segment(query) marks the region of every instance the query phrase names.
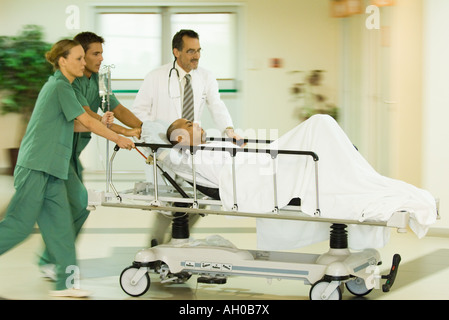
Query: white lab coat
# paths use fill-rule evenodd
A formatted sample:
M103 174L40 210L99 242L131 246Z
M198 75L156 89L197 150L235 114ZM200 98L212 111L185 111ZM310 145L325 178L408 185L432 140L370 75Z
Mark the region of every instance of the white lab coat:
M182 117L182 92L176 72L173 70L169 81L169 73L173 63L170 63L152 71L146 76L142 85L135 99L132 112L143 122L148 121L162 120L168 124ZM199 67L191 72L194 97L194 122L200 122L202 113L206 104L218 129L223 133L227 127L232 127L233 125L231 117L224 103L221 99L218 89L218 83L210 71ZM170 95L168 88L170 84Z

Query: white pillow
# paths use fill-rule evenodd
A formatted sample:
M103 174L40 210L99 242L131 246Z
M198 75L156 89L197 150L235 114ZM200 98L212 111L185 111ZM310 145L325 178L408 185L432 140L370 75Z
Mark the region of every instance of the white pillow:
M164 144L171 144L166 137L166 132L169 126L168 124L161 120L157 120L155 121L147 121L143 123L142 127L141 138L145 143Z

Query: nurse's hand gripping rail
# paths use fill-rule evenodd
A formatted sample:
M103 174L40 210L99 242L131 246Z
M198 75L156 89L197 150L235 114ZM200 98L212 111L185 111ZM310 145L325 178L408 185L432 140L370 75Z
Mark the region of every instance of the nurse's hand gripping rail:
M252 250L241 250L234 247L226 247L210 245L190 246L187 239L177 239L171 244L166 244L142 250L137 253L132 266L124 269L120 277L121 288L129 295L140 296L148 290L150 285L149 271L153 269L160 274L161 282L183 282L188 280L192 274L199 274L198 282L224 283L229 275L248 275L273 278L299 279L311 285L310 299L341 299L342 295L341 289L343 282L351 293L360 296L366 295L378 286L380 279L387 279L387 283L382 286L384 292L389 291L394 282L401 256L395 255L389 276L378 276L372 272L381 263L379 253L373 249L367 249L361 252L353 253L349 251L347 243L347 233L345 229L347 224L357 224L393 227L404 233L408 224L408 212L397 212L387 221L368 221L329 219L320 217L318 190L318 157L314 152L282 150L230 148L221 148L202 146L189 148L193 156L199 150L210 150L230 153L233 159L238 152L268 152L274 160L278 154L311 156L315 162L316 208L315 216L310 216L303 213L296 207L277 208L276 174L273 175L275 207L271 213L259 213L239 212L235 180L233 184L234 206L231 211L209 208L200 208L206 206L221 206L220 201L198 198L195 168L192 156L192 174L193 189L189 195L175 183L173 184L183 198L176 197L172 190L159 186L157 179L158 160L157 153L160 148L172 148L172 145L136 143L136 147L149 147L153 158L154 180L154 194L119 193L113 185L112 178L112 162L119 148L114 149L109 169L109 181L113 194L103 194L98 204L107 206L160 211L238 216L274 219L283 219L331 223L330 251L322 255L272 252ZM186 203L191 207L181 207L170 205L170 203ZM144 201L144 204L129 203L128 201ZM233 162L233 179L235 179L235 162ZM164 174L165 178L171 179L169 175Z

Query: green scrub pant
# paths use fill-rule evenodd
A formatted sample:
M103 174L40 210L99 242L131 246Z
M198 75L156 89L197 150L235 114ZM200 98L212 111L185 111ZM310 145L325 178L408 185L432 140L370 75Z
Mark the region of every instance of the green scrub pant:
M73 227L75 234L75 240L78 235L90 212L86 209L88 202L88 194L86 189L82 181L81 173L77 173L73 160L72 159L69 166L68 179L64 183L67 191L68 201L70 206L70 210L72 218ZM45 249L40 258L38 265L41 266L48 264L55 264L55 259L51 255L47 247Z
M41 171L30 170L16 165L14 180L14 186L16 191L8 207L4 220L0 222L0 256L27 238L31 233L36 222L49 252L56 262L56 271L58 279L55 285L57 290L67 289L73 275L69 270L73 270L76 264L75 238L64 181Z

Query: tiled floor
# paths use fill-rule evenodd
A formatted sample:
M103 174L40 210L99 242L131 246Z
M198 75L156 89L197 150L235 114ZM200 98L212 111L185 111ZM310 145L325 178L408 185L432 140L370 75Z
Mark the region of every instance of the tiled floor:
M147 246L149 242L149 230L153 224L154 213L137 210L100 207L92 212L77 243L78 258L81 271L81 287L94 292L90 299L126 300L130 299L145 300L308 300L310 286L296 280L283 280L252 277L232 277L223 285L197 283L195 275L184 284L161 284L158 275L150 274L151 286L148 292L140 297L134 299L122 291L119 284L119 276L122 270L131 264L137 250ZM394 253L401 253L402 259L395 285L389 293L384 293L380 290L374 290L365 298L374 300L413 299L449 299L449 237L428 237L418 240L413 233L397 234L393 229L390 243L385 248L379 249L384 262L380 272L387 273ZM55 299L48 296L48 291L52 289L52 283L42 279L36 264L36 256L41 247L41 235L35 232L25 241L0 257L0 299ZM218 234L230 241L239 248L256 249L255 223L254 219L248 218L236 220L218 216L208 216L200 220L190 234L193 239L203 239L209 235ZM14 191L12 177L0 175L0 212L3 211ZM297 251L308 253L325 253L328 249L328 243L320 243ZM103 188L104 182L86 181L88 187ZM343 294L343 300L355 298L346 290Z

